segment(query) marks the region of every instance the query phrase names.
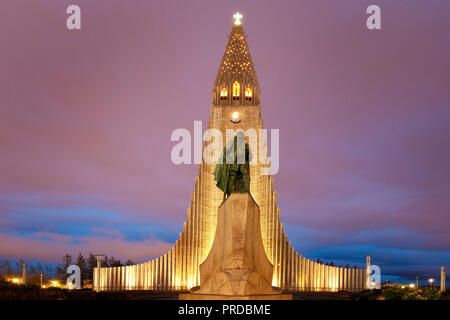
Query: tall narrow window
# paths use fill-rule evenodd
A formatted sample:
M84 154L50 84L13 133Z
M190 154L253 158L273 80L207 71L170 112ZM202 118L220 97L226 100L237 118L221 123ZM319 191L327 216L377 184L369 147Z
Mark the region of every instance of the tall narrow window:
M239 100L240 90L240 85L238 81L235 81L233 84L233 100Z
M247 101L251 101L252 97L252 89L249 87L248 86L245 92L245 100Z
M222 87L222 88L220 92L220 99L223 100L227 100L228 94L227 88L226 87Z

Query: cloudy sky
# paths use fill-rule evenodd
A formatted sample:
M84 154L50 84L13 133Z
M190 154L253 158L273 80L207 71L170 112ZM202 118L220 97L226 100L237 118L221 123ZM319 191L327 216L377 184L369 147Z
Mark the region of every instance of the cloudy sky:
M170 133L177 128L193 129L193 120L207 121L212 87L231 27L233 11L240 10L244 16L243 22L262 91L262 112L265 128L280 128L280 170L275 177L278 203L289 239L300 253L310 258L342 264L361 264L364 255L371 254L384 275L397 276L406 281L438 274L440 265L450 266L450 9L450 2L443 0L415 1L285 1L181 1L3 0L0 24L0 258L57 263L65 253L100 252L126 260L145 261L166 251L177 238L182 228L198 168L194 165L175 166L170 160ZM66 30L66 7L77 3L82 9L82 31ZM369 3L381 6L382 30L369 31L365 25Z

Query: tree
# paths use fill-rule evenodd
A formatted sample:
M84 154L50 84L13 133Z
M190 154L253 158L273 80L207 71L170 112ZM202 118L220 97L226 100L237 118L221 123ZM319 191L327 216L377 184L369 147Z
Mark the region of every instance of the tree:
M136 264L134 262L129 259L125 262L126 267L127 266Z
M39 275L36 271L36 269L34 266L30 264L27 269L27 275L26 282L29 283L37 285L40 285L40 273Z
M59 280L64 280L66 277L66 270L62 270L64 269L60 266L57 266L56 268L55 275L56 273L56 278Z
M65 281L67 279L68 275L66 273L67 269L71 264L72 266L72 259L71 255L67 254L62 258L63 261L61 265L59 267L60 270L57 269L57 277L59 273L59 275L58 279Z
M122 264L120 260L117 260L113 257L111 257L108 262L108 265L111 267L117 267L122 266Z
M108 264L108 256L105 255L101 260L101 267L106 267L110 266Z
M81 278L82 280L90 278L89 277L89 272L87 262L83 255L80 252L78 256L77 255L76 265L80 268Z
M0 273L3 277L7 278L12 276L13 274L13 270L12 268L9 260L4 260L0 265Z
M51 269L48 265L45 265L43 273L44 274L43 277L43 281L46 282L52 278L54 274L53 273L52 267Z
M87 271L89 274L88 278L92 280L93 280L93 271L94 269L97 265L97 260L96 256L92 253L89 253L89 256L87 260Z

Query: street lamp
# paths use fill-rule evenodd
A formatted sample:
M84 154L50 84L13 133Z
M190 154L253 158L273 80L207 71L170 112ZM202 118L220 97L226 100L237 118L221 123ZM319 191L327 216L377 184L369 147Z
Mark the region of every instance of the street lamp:
M430 289L432 285L432 283L435 281L433 280L435 279L431 278L428 280L430 284Z

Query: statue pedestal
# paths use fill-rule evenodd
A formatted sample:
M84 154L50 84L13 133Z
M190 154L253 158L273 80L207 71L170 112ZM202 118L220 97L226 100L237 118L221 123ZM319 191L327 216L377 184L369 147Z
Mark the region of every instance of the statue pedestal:
M292 294L282 294L280 289L272 287L273 266L267 257L262 243L259 208L249 193L232 193L219 208L217 226L214 241L208 256L200 266L200 287L194 288L189 294L180 294L180 300L292 300Z

